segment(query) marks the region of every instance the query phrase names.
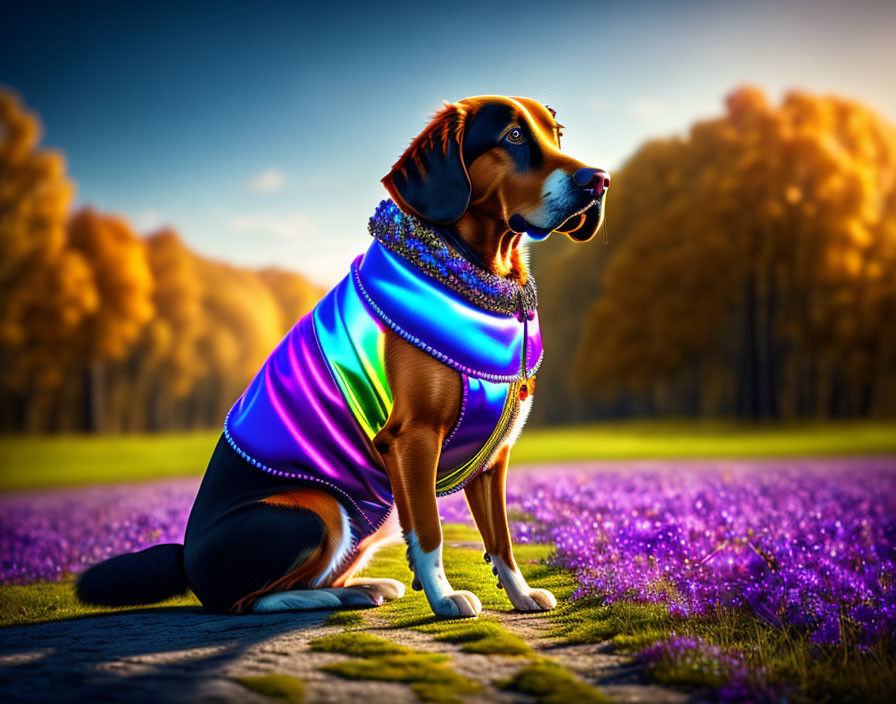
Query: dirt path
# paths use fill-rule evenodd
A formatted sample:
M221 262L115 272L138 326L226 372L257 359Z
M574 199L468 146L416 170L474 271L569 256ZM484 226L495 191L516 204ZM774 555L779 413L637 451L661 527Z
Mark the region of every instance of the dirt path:
M300 677L307 685L307 702L340 704L364 698L367 702L414 703L418 699L405 684L346 680L320 672L320 666L348 659L342 655L312 652L307 647L311 640L343 629L324 625L327 612L235 617L211 615L187 607L178 610L133 612L43 624L5 628L0 633L0 691L4 692L4 701L62 702L79 701L106 702L254 702L270 704L271 700L243 688L231 678L276 672ZM621 702L687 702L682 694L631 681L635 674L624 658L602 652L596 646L559 646L544 635L547 624L537 616L490 611L510 629L525 637L537 652L552 657ZM492 681L511 676L528 662L520 658L462 653L457 645L436 641L429 635L410 629L391 628L367 611L368 632L428 652L442 652L452 656L452 669L484 685L483 694L466 698L470 703L532 702L531 696L496 690Z

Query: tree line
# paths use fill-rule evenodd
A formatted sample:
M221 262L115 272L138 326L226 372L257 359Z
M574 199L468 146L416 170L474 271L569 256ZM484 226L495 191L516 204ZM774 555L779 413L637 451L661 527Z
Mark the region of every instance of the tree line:
M189 250L174 229L165 228L141 238L126 219L87 207L71 213L74 188L61 153L40 147L40 120L10 92L0 92L0 399L0 430L39 432L90 431L157 431L220 426L224 415L284 333L318 300L322 291L297 274L275 269L249 270L206 259Z
M546 351L540 388L551 388L533 409L536 422L555 423L627 415L706 416L758 419L896 416L896 128L864 105L837 97L791 92L773 106L759 89L744 86L727 97L725 115L695 124L686 136L648 141L614 175L606 206L609 242L579 245L559 240L532 247Z

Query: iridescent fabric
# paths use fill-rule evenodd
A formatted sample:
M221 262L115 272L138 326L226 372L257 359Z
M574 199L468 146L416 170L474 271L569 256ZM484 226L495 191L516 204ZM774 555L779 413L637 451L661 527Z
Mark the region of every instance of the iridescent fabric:
M392 408L392 395L386 378L384 352L388 329L459 372L463 383L463 402L457 423L444 440L438 468L436 490L439 495L459 490L485 466L509 431L518 412L520 380L535 374L543 356L536 315L504 315L483 309L375 240L366 253L356 258L348 275L293 327L277 347L229 413L224 426L225 437L234 449L252 465L274 475L326 487L344 504L353 525L353 542L359 542L385 521L393 504L390 483L372 440L386 423Z

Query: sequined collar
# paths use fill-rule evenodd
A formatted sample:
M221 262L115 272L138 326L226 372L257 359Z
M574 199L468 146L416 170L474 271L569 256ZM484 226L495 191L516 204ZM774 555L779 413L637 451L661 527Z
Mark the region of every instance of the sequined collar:
M415 217L401 211L391 199L382 200L369 222L368 229L371 235L385 247L405 259L424 272L461 294L478 307L494 312L519 317L536 309L537 297L534 279L530 274L525 285L521 286L515 281L502 277L475 265L448 245L438 232Z

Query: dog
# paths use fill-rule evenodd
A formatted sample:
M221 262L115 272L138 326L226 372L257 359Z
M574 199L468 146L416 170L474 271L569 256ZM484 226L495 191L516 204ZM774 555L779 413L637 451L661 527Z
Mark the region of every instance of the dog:
M236 613L375 606L404 594L404 585L395 579L363 579L355 576L380 546L405 540L414 589L422 589L435 615L446 617L476 617L482 605L474 593L454 590L444 574L437 495L463 490L485 548L485 556L515 609L541 612L557 605L549 590L529 588L514 559L504 499L509 456L530 409L541 351L535 307L535 288L519 250L523 233L538 241L557 231L580 243L591 239L601 225L610 175L560 152L561 127L552 109L525 97L479 96L445 104L381 180L389 195L369 222L374 244L354 261L350 274L293 328L231 410L190 514L184 545L160 545L102 562L79 576L76 593L87 603L110 605L153 603L191 589L209 611Z

